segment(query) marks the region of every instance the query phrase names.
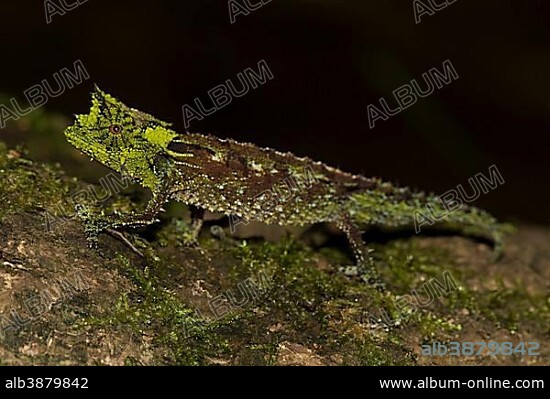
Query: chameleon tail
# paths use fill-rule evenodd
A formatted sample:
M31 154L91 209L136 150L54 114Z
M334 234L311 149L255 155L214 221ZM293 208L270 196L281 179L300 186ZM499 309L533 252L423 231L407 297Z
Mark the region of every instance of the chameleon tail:
M387 226L396 228L408 228L413 227L418 234L423 230L437 230L455 232L463 236L481 238L490 240L494 247L494 260L499 259L503 253L503 237L514 229L509 225L501 224L490 214L480 209L462 204L461 200L456 198L454 203L443 203L439 197L418 192L414 193L406 188L396 188L387 183L381 183L381 189L363 191L353 194L349 198L349 212L354 223L362 229L366 229L370 226Z

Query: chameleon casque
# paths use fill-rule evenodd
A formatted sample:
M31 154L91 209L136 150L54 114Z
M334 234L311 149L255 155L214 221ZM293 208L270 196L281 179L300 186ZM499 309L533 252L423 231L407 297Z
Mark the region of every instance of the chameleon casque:
M333 223L346 234L356 259L356 272L366 281L374 282L376 278L373 262L362 239L362 231L370 226L403 227L412 226L414 212L429 205L436 215L446 211L436 196L401 188L379 179L350 174L304 157L203 134L179 134L170 129L169 124L128 106L96 87L92 95L92 106L88 114L76 116L75 123L66 129L65 134L70 143L92 158L151 190L152 196L144 210L126 215L92 215L80 213L85 222L88 238L93 241L104 230L147 225L154 222L163 205L172 200L181 201L191 207L195 237L200 231L204 210L251 219L268 224L299 226L325 222ZM439 227L466 235L483 237L492 241L497 253L501 250L503 228L490 214L476 208L464 206L437 222ZM276 184L289 178L300 181L311 181L307 190L296 191L293 196L282 196L275 201L262 202L264 193Z

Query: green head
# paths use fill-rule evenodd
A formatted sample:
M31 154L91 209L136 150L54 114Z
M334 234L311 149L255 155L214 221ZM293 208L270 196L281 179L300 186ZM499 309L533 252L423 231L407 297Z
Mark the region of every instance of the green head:
M145 186L152 188L156 183L156 177L154 173L154 161L158 155L164 153L169 143L177 134L169 129L170 125L147 114L127 106L108 94L96 87L92 95L92 106L88 114L76 115L75 123L65 130L65 135L71 144L92 158L120 173L138 180Z

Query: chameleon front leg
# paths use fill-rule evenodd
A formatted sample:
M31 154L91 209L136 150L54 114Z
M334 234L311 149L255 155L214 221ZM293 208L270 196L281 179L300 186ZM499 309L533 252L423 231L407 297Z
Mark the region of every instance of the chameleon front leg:
M78 216L84 221L86 237L91 247L97 246L97 237L103 232L107 232L123 240L128 244L127 240L124 240L120 233L116 233L117 229L128 227L139 227L148 225L158 221L156 215L162 211L162 207L165 202L162 198L157 196L152 198L148 203L145 209L141 212L133 212L125 215L118 213L107 215L103 213L93 213L87 208L77 205L76 210Z
M77 208L77 214L85 223L85 230L87 239L91 247L97 246L97 238L103 231L122 241L139 255L142 255L119 230L125 228L143 227L159 221L157 216L160 212L164 211L163 207L165 203L172 199L172 195L168 187L162 186L152 192L152 197L142 212L133 212L125 215L118 213L111 215L106 215L102 213L95 214L83 207ZM191 220L190 237L186 238L186 242L192 243L196 243L199 234L203 224L204 209L191 205Z
M362 238L362 234L360 230L351 220L349 216L345 215L340 215L336 222L337 227L345 233L356 260L356 266L342 268L345 273L349 275L359 275L363 281L378 288L382 287L381 279L379 277L374 264L374 261L370 255L370 251L364 243Z
M163 205L167 202L167 198L163 195L154 195L148 203L144 210L140 212L135 212L125 215L117 214L114 219L111 220L109 226L115 229L129 227L141 227L160 221L157 217L158 214L163 211Z
M169 191L160 189L153 191L152 197L147 204L144 210L140 212L133 212L124 215L117 212L115 214L107 215L102 212L98 213L92 212L89 208L78 205L75 208L78 217L84 221L85 225L85 233L89 244L92 248L97 246L97 238L102 232L106 232L125 242L135 252L140 253L117 229L129 227L139 227L148 225L159 221L156 217L159 213L163 211L162 207L170 198Z

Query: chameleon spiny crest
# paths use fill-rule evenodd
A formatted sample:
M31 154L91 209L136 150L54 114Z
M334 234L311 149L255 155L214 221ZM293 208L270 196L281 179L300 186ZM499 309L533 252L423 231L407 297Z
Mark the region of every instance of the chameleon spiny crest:
M145 113L129 107L97 88L92 95L92 106L89 114L76 116L75 123L66 129L65 134L71 144L94 159L151 190L152 198L142 212L104 217L81 214L87 225L87 231L90 241L102 231L150 224L156 221L156 217L166 202L176 200L191 206L195 236L200 232L204 210L250 219L269 224L300 226L324 222L333 223L345 233L356 258L357 272L364 279L372 283L376 281L374 266L361 236L363 229L373 226L392 227L412 226L414 212L428 204L437 215L446 212L437 197L394 186L379 179L350 174L307 158L208 135L191 133L179 134L170 129L170 125ZM476 208L465 206L438 222L440 227L468 235L479 236L491 239L500 251L503 230L492 216ZM274 186L290 181L305 183L302 189L291 188L293 195L279 195L274 202L265 198Z

